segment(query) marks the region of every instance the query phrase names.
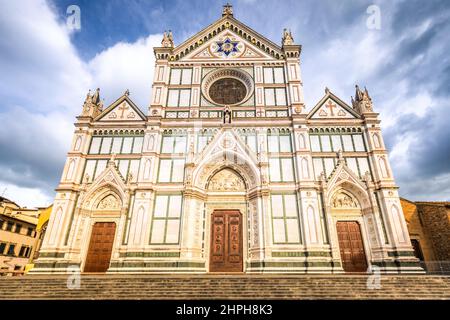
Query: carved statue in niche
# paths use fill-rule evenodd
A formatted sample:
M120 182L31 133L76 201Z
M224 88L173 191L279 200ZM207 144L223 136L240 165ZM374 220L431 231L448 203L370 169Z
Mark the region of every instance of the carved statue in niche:
M233 170L225 169L217 173L209 182L208 189L214 191L238 191L245 190L245 185L241 178L232 171Z
M231 123L231 112L229 106L225 106L224 113L223 111L224 117L224 123Z
M332 206L335 208L357 208L358 206L357 204L352 197L345 193L340 192L340 193L337 194L332 201Z
M119 209L120 207L119 200L118 202L117 198L112 195L109 195L107 196L101 200L97 207L97 209L102 210L108 210L115 209Z

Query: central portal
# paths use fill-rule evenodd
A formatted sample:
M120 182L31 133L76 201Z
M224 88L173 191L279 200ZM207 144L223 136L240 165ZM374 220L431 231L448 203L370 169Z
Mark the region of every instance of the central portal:
M242 216L239 210L216 210L212 213L211 222L210 266L209 268L210 272L243 272L243 245L242 222Z

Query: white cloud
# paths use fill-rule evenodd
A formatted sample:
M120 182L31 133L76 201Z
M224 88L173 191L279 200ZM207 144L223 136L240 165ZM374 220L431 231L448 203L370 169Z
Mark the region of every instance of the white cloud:
M1 82L0 91L2 98L29 109L45 111L64 108L72 110L75 104L80 101L81 95L92 81L85 65L79 58L70 41L69 35L65 27L58 24L54 14L44 1L9 1L3 3L0 12L0 28L1 32L0 43L0 68L4 78Z
M83 61L72 44L70 31L57 18L44 0L29 1L4 1L0 13L0 120L0 191L7 185L9 197L28 206L42 199L41 194L52 198L71 139L75 117L80 111L87 90L99 87L106 106L121 95L125 89L130 89L132 98L146 113L150 96L154 64L153 46L160 44L161 35L151 35L131 43L120 42L100 52L91 61ZM415 55L409 55L401 50L413 40L421 41L432 29L433 25L447 17L415 23L400 23L404 29L396 31L390 29L390 22L401 3L382 2L382 31L370 31L365 28L365 8L344 15L349 7L330 3L301 10L298 15L286 14L286 6L259 4L256 9L262 12L272 9L271 24L252 11L242 21L252 22L256 29L278 41L282 26L292 26L296 42L303 43L310 36L302 54L302 65L307 105L310 109L322 96L324 87L328 87L345 101L349 102L355 83L367 85L375 103L375 110L381 114L383 129L397 128L404 124L406 128L392 134L391 160L398 182L407 194L426 194L432 197L432 188L420 188L407 179L405 173L413 172L418 175L421 171L408 155L418 149L418 143L428 144L403 123L408 116L424 117L439 104L431 88L416 90L421 79L421 67L431 73L436 65L436 77L441 71L448 45L445 29L439 30L434 42ZM422 186L444 186L449 177L448 173L418 183ZM448 188L440 187L433 198L441 198ZM182 20L184 24L192 26L195 21ZM238 12L238 18L245 17L245 12ZM423 155L428 159L433 150ZM291 4L291 11L299 7ZM335 26L340 34L333 33ZM158 14L158 8L150 14ZM439 128L433 128L436 135ZM436 161L429 166L437 166Z
M21 206L24 206L29 208L38 207L45 207L49 205L53 202L53 195L51 196L47 193L38 188L33 188L19 187L16 185L5 182L0 180L0 194Z
M121 42L99 53L90 61L85 62L80 58L71 42L70 32L64 24L59 23L55 14L44 0L39 1L10 1L3 3L0 12L0 78L0 98L2 102L0 106L0 151L0 190L8 188L7 196L23 205L30 206L45 205L54 195L54 189L58 182L74 129L73 124L76 115L80 113L83 101L88 89L101 88L101 96L106 98L105 103L107 105L115 100L128 88L131 92L131 97L146 113L150 94L154 64L153 46L160 44L161 35L150 35L133 43Z
M370 31L360 34L360 28L356 27L352 30L348 30L344 38L332 39L328 42L324 42L321 48L317 49L317 54L310 57L304 57L304 59L314 59L314 61L320 61L320 68L315 64L310 62L304 64L305 97L307 106L311 109L315 104L323 96L323 92L325 86L329 87L331 91L339 96L345 101L349 103L350 97L355 91L348 92L348 88L354 88L354 86L359 80L369 78L380 65L382 61L386 59L390 52L389 48L380 45L380 34Z
M149 103L154 65L153 47L160 45L162 36L158 34L156 35L151 35L146 38L142 38L133 43L128 43L120 42L96 55L88 64L90 73L93 75L95 84L102 88L102 94L110 101L114 100L123 93L125 89L129 89L131 93L131 97L146 113Z

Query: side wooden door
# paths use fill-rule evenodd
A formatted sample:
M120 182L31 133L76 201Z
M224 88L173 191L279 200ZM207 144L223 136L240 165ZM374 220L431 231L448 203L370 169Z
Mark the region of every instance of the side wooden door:
M358 222L354 221L338 221L337 224L337 231L338 235L341 258L343 269L347 272L366 272L368 267L360 228Z
M84 272L106 272L109 268L112 250L114 241L116 225L114 222L98 222L94 224L92 231L85 265Z

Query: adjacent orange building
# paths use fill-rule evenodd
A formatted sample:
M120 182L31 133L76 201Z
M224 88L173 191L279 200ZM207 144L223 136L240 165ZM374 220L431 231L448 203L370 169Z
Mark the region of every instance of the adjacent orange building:
M0 201L0 275L12 275L21 274L25 271L25 267L29 261L36 241L36 225L38 221L38 209L32 209L22 208L14 202L1 196Z
M33 267L33 260L38 257L38 252L43 238L51 211L52 206L39 208L24 208L12 201L4 197L0 197L0 276L9 275L20 275L25 273Z
M450 202L414 202L401 198L402 207L413 247L417 258L421 260L423 266L430 272L435 272L450 271Z

